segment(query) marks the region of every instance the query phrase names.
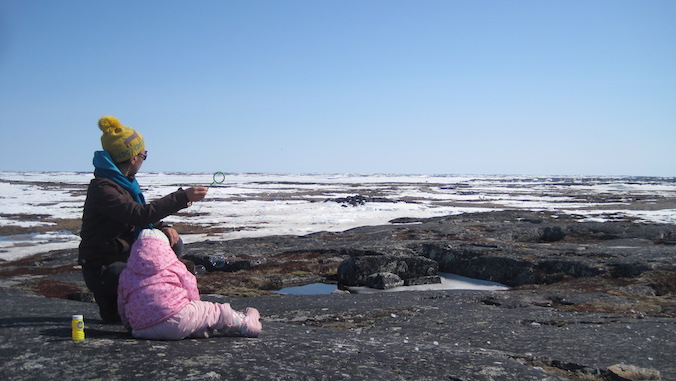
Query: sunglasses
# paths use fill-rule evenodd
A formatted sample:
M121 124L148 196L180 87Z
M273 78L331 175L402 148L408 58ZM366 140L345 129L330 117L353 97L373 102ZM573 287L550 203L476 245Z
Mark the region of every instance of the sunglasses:
M142 157L144 161L147 160L148 155L147 152L145 153L140 153L136 156L140 156Z

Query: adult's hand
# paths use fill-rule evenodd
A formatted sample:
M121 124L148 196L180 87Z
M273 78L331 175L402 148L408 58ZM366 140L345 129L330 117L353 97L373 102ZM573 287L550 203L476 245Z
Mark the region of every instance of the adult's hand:
M204 199L208 191L208 187L192 187L185 190L186 194L188 198L189 202L193 202L200 201Z

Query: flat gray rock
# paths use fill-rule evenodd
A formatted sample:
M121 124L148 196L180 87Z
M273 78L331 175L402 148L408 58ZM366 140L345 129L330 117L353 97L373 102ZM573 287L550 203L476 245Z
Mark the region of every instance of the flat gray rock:
M243 298L203 295L203 299L231 303L234 308L257 307L262 314L263 334L255 339L225 337L174 342L135 340L119 325L105 325L99 320L96 304L61 298L71 290L80 292L84 287L75 263L76 251L58 251L0 265L0 380L86 379L209 380L215 379L262 380L613 380L632 372L663 380L676 380L676 304L674 297L676 226L667 224L609 223L581 223L575 218L544 213L507 211L425 219L405 219L381 226L352 229L342 233L317 233L301 237L281 236L186 245L193 255L229 254L253 263L288 264L290 273L296 260L337 266L344 259L361 255L423 256L438 262L440 271L504 283L515 288L508 291L411 291L384 293L309 295L277 295ZM87 340L77 343L70 340L70 319L72 314L84 314ZM323 280L316 274L279 275L278 283Z
M1 377L6 380L83 379L123 380L132 378L169 380L250 379L292 380L355 379L402 380L565 380L575 374L603 376L609 367L619 363L659 371L664 380L676 378L674 321L670 318L647 317L640 319L614 314L566 312L542 305L540 298L527 291L493 292L430 291L347 295L284 296L237 299L208 295L204 299L231 303L238 310L250 305L261 309L264 333L257 339L224 337L174 342L135 340L120 325L106 325L97 319L96 305L90 303L36 297L22 291L3 288L0 292L4 307L0 313L0 339ZM70 316L76 313L85 315L86 339L82 343L70 340ZM507 299L510 303L494 302Z

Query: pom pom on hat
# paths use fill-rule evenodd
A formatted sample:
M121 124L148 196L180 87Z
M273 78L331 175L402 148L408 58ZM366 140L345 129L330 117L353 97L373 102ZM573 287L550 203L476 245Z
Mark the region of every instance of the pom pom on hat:
M120 121L116 117L112 116L105 116L100 118L98 124L99 128L105 133L109 133L110 134L116 132L114 131L120 129L123 127Z
M104 150L108 151L115 163L119 163L128 160L142 152L145 147L143 138L140 133L129 127L122 125L120 121L115 117L111 116L104 116L98 120L98 125L103 134L101 137L102 146Z

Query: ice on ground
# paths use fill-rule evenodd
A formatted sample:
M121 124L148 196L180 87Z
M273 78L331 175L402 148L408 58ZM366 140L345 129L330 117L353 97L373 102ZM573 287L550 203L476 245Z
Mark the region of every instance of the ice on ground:
M381 290L365 287L345 287L352 293L367 293L390 292L413 291L448 290L477 290L502 291L510 289L509 287L499 283L471 278L449 273L438 273L441 279L441 283L435 284L397 287L385 290ZM337 286L333 284L317 283L300 286L288 287L275 291L278 293L296 295L311 295L328 294L337 290Z
M380 290L367 287L345 287L352 293L365 293L388 292L413 291L448 290L472 290L495 291L502 291L511 289L507 286L499 283L471 278L449 273L438 273L441 279L441 283L433 284L410 286L402 286L384 290Z
M207 239L220 240L278 235L302 235L322 231L342 231L361 226L386 224L395 218L420 218L508 209L545 210L584 216L589 220L604 221L624 216L643 222L676 223L676 178L563 176L515 176L340 174L227 174L222 184L214 184L213 173L140 173L137 178L148 201L159 198L179 188L197 185L210 186L207 198L178 214L165 218L170 222L181 222L222 229L223 233L207 236L200 234L183 236L186 243ZM90 173L66 172L0 172L0 227L32 228L40 225L40 231L50 230L44 226L54 226L54 231L41 235L4 236L0 242L0 259L15 259L51 250L76 248L79 243L77 232L58 232L58 220L80 220L87 185L94 176ZM355 195L371 196L376 201L354 206L333 201Z
M0 258L4 260L14 260L33 255L48 252L54 250L62 250L76 248L79 244L79 237L68 231L52 231L54 232L23 234L0 237Z

